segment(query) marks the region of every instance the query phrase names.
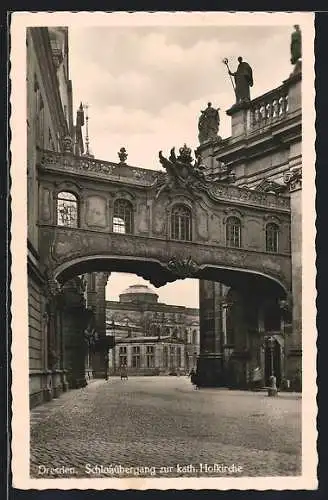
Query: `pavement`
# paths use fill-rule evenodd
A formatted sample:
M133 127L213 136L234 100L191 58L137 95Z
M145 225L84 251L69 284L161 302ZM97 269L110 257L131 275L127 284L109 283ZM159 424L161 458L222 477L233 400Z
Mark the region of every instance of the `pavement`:
M68 391L58 399L32 409L30 420L30 473L33 478L80 477L169 477L286 476L301 475L301 395L293 393L279 393L278 397L270 398L265 392L233 391L225 389L205 389L195 390L187 377L158 377L130 377L128 381L122 381L118 378L92 381L86 388Z

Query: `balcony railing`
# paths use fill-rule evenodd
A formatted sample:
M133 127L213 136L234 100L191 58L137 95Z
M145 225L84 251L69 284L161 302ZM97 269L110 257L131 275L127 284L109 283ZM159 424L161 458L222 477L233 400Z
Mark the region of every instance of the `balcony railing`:
M250 129L254 130L273 125L275 123L285 118L289 111L288 96L288 88L285 84L276 89L257 98L252 101L250 113Z
M166 175L161 171L153 170L130 166L125 164L120 164L96 159L85 156L77 156L70 153L61 153L48 150L38 150L38 162L40 166L46 169L50 169L57 170L64 173L74 173L78 175L82 174L93 177L99 177L103 179L109 179L114 181L133 182L134 185L151 186L155 181L159 175Z

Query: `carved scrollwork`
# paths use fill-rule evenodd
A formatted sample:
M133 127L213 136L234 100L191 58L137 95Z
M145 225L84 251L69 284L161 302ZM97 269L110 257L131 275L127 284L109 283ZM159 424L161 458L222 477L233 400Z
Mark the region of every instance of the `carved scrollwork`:
M200 266L194 261L193 261L191 257L184 259L178 259L174 257L169 261L167 266L170 271L179 278L182 279L195 276L199 272Z
M259 191L253 190L246 188L242 188L235 186L221 184L213 185L209 188L208 193L209 197L215 201L220 201L223 199L233 200L250 203L261 206L275 208L290 209L290 202L289 198Z
M300 167L294 167L284 174L284 180L285 184L287 184L291 192L302 187L302 168Z
M68 135L63 138L63 143L64 153L73 153L73 142L72 138Z

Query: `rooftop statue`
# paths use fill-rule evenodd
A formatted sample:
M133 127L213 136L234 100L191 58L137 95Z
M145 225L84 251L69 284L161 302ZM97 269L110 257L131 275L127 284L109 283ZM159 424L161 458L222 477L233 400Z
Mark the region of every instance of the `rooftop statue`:
M214 109L209 101L207 108L205 110L201 110L201 114L199 118L198 125L199 135L198 133L199 142L203 143L209 140L217 138L219 129L220 119L219 112L220 108Z
M121 164L125 164L128 156L128 154L125 147L121 147L118 153L119 159Z
M228 59L224 59L223 62L227 67L229 75L234 77L235 84L234 88L236 99L236 104L244 103L250 101L250 89L253 85L253 72L251 66L247 62L243 61L243 59L240 55L238 58L238 66L236 72L231 72L228 63Z
M296 64L302 57L302 48L301 35L301 31L299 25L294 25L294 31L291 36L291 47L290 45L291 52L291 64Z

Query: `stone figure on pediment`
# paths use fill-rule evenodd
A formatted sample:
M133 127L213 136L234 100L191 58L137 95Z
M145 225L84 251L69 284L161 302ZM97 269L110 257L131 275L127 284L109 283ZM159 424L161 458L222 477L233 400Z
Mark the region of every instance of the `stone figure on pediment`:
M291 64L295 65L301 58L302 56L302 50L301 31L299 25L294 25L294 31L291 36Z
M205 110L201 110L201 114L199 118L198 125L199 134L198 136L200 144L208 140L217 138L219 129L220 122L220 118L219 113L220 108L214 109L209 101L207 108Z

